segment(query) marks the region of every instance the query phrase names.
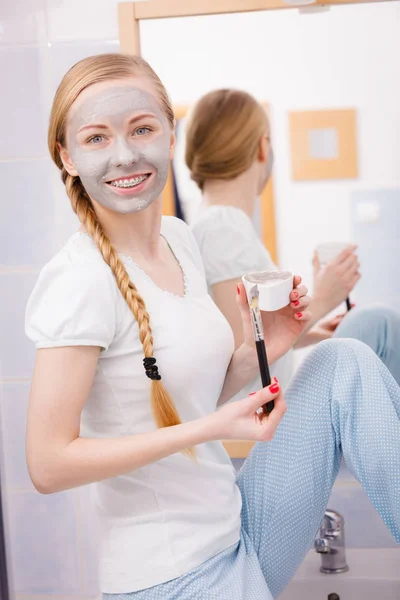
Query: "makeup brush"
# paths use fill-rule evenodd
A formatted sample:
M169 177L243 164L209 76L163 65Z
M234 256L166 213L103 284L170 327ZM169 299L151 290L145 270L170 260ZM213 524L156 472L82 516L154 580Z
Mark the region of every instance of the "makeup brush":
M258 360L261 379L263 388L271 385L271 380L267 356L266 352L262 322L259 306L259 295L258 286L256 285L250 290L251 300L249 305L252 324ZM274 401L270 401L263 406L263 410L266 415L270 414L274 407Z

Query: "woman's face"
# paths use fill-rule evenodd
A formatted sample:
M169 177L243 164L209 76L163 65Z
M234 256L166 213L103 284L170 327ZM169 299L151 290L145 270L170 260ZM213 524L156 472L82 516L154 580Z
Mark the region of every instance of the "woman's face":
M68 117L66 136L66 148L61 149L60 154L67 171L72 175L78 175L89 196L96 202L105 208L119 213L130 213L143 210L159 197L167 180L171 153L174 142L174 135L149 80L133 77L120 80L111 80L94 84L84 90L73 104Z

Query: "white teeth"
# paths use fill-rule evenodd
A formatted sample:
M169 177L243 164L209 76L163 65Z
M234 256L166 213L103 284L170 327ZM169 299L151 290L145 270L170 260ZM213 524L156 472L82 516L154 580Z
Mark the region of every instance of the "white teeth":
M111 185L116 186L114 187L127 188L134 187L139 184L146 179L147 179L148 175L145 175L141 176L129 179L117 180L111 182Z

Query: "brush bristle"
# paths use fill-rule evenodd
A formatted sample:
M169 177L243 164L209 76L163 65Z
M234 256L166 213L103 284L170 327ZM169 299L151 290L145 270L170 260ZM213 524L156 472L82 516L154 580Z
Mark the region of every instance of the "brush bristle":
M258 307L258 298L254 297L253 297L250 304L250 307L254 309Z

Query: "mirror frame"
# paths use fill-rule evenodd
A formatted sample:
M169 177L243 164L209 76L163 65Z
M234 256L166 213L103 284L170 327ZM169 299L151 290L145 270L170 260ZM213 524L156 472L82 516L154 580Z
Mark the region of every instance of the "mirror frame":
M159 0L148 0L144 2L122 2L118 4L119 24L119 33L122 53L140 54L140 33L139 24L141 20L179 17L213 15L218 14L252 12L281 9L297 9L305 7L287 4L282 0ZM334 5L351 4L391 1L392 0L317 0L310 8Z

